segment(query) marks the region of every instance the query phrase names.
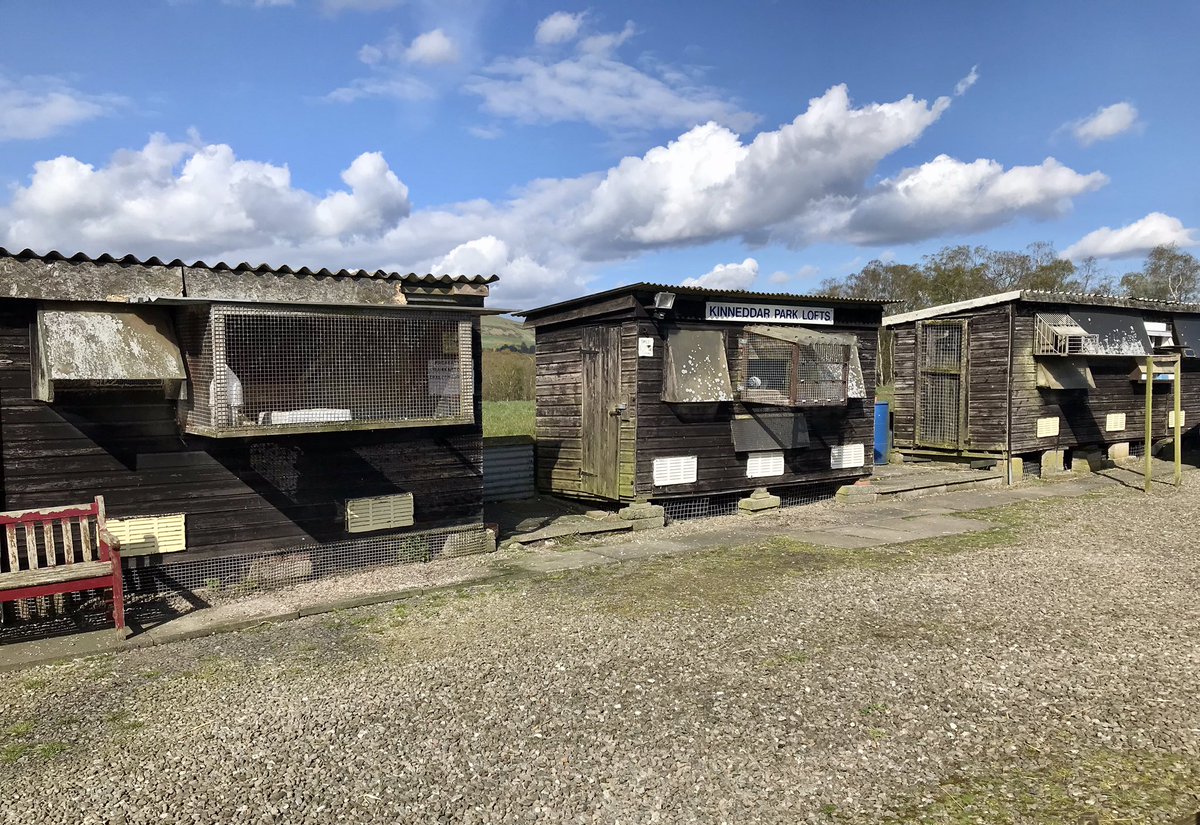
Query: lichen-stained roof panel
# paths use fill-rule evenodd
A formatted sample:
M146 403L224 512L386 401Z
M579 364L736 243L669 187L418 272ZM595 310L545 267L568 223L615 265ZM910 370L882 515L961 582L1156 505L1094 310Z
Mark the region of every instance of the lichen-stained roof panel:
M47 303L38 314L38 341L51 381L144 381L181 380L186 378L182 359L169 318L163 309L151 307L122 307Z

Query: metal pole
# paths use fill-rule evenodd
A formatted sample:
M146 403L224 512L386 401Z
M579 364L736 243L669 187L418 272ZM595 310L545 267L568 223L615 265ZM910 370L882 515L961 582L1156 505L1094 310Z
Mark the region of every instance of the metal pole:
M1144 489L1147 494L1151 491L1152 469L1152 390L1154 376L1153 372L1154 364L1153 356L1149 355L1146 360L1145 367L1145 397L1144 446Z
M1176 487L1180 487L1182 482L1182 454L1181 431L1182 420L1181 401L1181 369L1182 357L1177 355L1174 364L1174 425L1173 429L1174 447L1174 483Z

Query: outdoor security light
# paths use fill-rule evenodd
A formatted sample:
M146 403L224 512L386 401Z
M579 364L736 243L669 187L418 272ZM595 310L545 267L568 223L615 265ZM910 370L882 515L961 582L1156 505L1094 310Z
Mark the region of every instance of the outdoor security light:
M670 311L673 307L676 296L674 293L666 292L658 292L654 297L654 306L655 310L664 311Z

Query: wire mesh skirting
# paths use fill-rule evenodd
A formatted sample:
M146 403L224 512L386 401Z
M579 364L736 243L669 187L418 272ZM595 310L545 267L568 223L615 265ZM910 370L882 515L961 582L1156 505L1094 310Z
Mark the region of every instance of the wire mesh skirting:
M836 482L823 482L771 489L770 492L780 497L782 508L805 506L820 503L835 498L838 490L848 482L842 481Z
M205 590L240 596L246 594L291 586L338 575L417 562L425 562L480 553L490 548L485 529L480 525L366 538L326 544L301 546L263 554L229 556L125 568L126 591L140 595L157 595Z
M664 513L668 522L677 522L733 515L737 513L740 493L664 500L660 502L664 509Z

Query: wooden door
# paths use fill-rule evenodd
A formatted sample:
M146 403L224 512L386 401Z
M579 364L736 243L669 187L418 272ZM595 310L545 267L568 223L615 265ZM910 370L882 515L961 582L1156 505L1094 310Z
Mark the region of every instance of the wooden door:
M583 391L581 430L582 445L581 466L581 491L608 500L619 500L618 473L620 421L618 406L620 402L620 327L605 327L593 326L584 328L582 337Z
M917 322L916 328L918 377L916 391L916 442L918 446L961 449L965 446L967 427L967 321L963 320Z

